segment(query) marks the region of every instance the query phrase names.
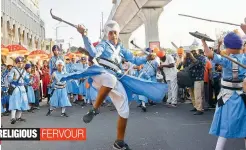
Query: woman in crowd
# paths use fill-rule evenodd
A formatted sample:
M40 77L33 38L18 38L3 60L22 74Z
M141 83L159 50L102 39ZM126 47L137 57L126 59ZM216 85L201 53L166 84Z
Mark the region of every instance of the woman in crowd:
M44 60L43 62L43 66L41 70L42 72L42 78L41 76L43 88L42 91L43 89L43 97L46 98L48 97L48 86L50 82L49 72L48 61Z

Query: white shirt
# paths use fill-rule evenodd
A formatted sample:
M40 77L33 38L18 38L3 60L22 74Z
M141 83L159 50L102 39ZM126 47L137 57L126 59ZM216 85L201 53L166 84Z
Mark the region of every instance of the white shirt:
M174 58L170 55L166 55L166 59L165 62L162 62L161 60L161 65L165 65L174 64L174 67L170 68L163 67L163 69L165 76L166 81L171 80L171 81L175 79L176 77L177 79L177 71Z

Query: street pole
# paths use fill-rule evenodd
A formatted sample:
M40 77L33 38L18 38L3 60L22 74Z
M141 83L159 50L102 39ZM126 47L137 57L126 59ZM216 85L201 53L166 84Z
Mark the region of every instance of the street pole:
M58 37L58 28L63 27L68 27L66 26L58 26L55 28L56 32L56 43L57 45Z
M102 38L102 30L101 21L100 24L100 41Z
M52 39L50 39L50 54L52 54L52 50L51 45Z

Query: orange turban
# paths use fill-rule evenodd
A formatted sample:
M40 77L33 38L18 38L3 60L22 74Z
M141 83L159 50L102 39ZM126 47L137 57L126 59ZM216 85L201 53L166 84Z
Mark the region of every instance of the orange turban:
M153 51L153 52L157 54L159 52L159 48L157 47L155 47Z
M75 58L76 58L76 55L72 53L69 55L69 57L70 59Z
M164 56L165 56L165 51L158 51L157 54L158 57L161 58Z

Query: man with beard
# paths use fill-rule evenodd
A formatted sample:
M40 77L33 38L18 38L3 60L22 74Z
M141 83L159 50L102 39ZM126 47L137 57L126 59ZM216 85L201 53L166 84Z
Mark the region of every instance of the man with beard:
M194 115L202 115L203 113L203 99L204 83L204 69L206 62L205 56L199 55L198 50L196 47L191 47L192 50L191 51L187 51L185 60L184 61L184 66L187 67L190 65L192 65L194 66L190 68L192 79L193 77L194 83L194 87L192 88L190 88L190 92L192 100L192 103L194 107L191 111L195 112Z

